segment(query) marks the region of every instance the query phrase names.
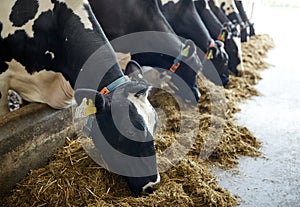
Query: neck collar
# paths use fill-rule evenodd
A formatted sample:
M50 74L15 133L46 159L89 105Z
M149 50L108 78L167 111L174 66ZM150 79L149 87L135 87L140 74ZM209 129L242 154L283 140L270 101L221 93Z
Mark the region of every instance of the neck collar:
M169 69L169 70L171 73L175 73L180 66L183 58L185 57L185 58L189 56L189 51L191 46L187 43L185 43L185 45L181 48L180 53L173 62L172 66Z
M107 86L103 88L102 89L99 93L105 95L107 95L113 91L118 87L125 84L126 83L130 82L130 80L128 76L123 76L117 79L113 82Z

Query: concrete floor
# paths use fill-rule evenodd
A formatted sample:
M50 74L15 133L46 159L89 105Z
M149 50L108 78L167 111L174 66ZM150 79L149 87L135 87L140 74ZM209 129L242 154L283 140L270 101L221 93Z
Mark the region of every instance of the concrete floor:
M238 123L247 127L251 130L258 139L262 141L263 145L262 150L263 156L256 159L245 157L241 158L239 166L235 169L228 171L216 170L219 180L219 184L234 194L238 194L241 198L241 207L299 207L300 205L300 93L300 27L299 25L300 9L260 8L256 8L255 19L257 33L269 33L274 39L276 44L276 48L270 52L267 61L275 66L262 72L263 80L257 85L257 89L263 94L261 97L256 97L241 106L242 110L241 113L237 114Z

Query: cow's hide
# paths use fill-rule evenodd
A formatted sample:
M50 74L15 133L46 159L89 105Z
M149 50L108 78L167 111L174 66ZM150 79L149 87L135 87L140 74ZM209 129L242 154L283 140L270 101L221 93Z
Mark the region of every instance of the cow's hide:
M13 1L5 0L1 2L0 13L0 30L1 34L0 43L0 114L8 113L7 100L7 90L12 89L18 92L22 98L30 102L36 102L45 103L54 108L59 109L67 107L72 103L73 90L68 80L66 80L66 71L60 71L59 64L59 60L56 56L60 55L59 46L53 46L53 44L61 44L55 38L53 34L53 30L58 28L53 27L54 9L58 9L58 4L54 4L52 0L45 0L41 1L33 0L19 0ZM60 6L68 8L78 19L85 29L93 30L93 25L89 18L90 15L87 9L83 6L86 1L59 0ZM69 41L66 37L65 42Z

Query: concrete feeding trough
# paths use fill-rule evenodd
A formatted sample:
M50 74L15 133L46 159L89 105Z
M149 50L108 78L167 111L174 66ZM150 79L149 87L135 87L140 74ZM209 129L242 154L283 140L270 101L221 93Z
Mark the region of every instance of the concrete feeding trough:
M54 152L57 149L63 146L66 138L74 135L74 129L72 125L72 109L56 110L51 108L44 104L32 103L16 111L3 115L0 119L0 197L7 195L12 190L16 183L20 181L32 170L45 165L49 158Z

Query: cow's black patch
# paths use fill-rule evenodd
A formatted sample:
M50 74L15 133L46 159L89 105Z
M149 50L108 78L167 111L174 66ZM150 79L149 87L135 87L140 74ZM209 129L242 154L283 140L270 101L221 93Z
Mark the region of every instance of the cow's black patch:
M27 22L35 17L36 14L38 10L39 5L37 0L17 0L12 9L12 11L10 15L10 20L13 24L13 26L21 27L22 26Z
M8 65L5 63L6 57L6 52L7 52L3 44L3 40L1 36L0 37L0 74L4 72L8 69ZM0 21L0 34L1 34L3 27L3 25Z
M0 74L4 72L8 69L8 65L4 62L0 61Z

